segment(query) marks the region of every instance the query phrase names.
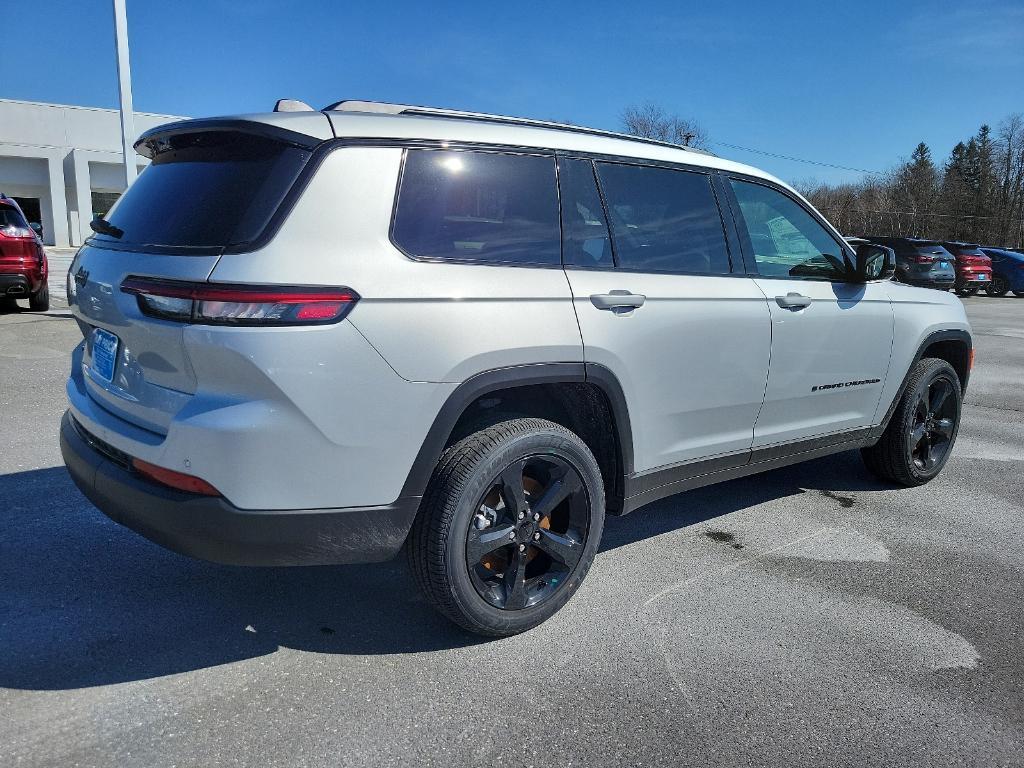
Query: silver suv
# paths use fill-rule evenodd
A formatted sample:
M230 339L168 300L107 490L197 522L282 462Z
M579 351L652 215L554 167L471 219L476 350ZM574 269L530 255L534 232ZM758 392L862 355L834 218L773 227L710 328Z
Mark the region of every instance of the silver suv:
M340 102L319 112L291 103L275 113L173 123L147 132L135 146L151 163L76 255L67 293L85 340L74 350L60 443L69 472L87 497L111 518L178 552L225 563L266 565L384 561L405 547L416 579L430 603L465 628L492 636L521 632L552 616L578 588L598 550L605 514L622 515L677 492L858 447L874 474L903 485L925 484L943 468L955 440L973 353L969 325L957 297L893 283L891 251L865 243L853 249L796 191L759 170L686 148L583 128L487 115L366 102Z

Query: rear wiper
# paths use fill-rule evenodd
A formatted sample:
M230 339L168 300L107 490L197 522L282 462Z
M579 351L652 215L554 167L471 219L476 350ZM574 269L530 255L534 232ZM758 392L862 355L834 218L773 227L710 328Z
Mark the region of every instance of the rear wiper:
M107 235L119 239L124 235L124 231L106 220L101 216L96 216L90 223L90 227L95 233Z

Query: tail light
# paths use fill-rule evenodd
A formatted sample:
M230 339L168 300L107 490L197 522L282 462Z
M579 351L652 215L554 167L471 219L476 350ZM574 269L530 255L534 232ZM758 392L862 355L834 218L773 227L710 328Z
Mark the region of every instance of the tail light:
M35 233L30 227L21 227L13 224L9 224L4 226L0 227L0 234L13 238L35 238Z
M122 292L135 295L140 311L149 316L193 324L248 326L274 326L336 323L345 317L360 298L356 292L348 288L331 288L288 286L268 286L186 282L133 276L125 279L121 285Z
M221 496L220 492L210 484L200 478L171 470L148 463L137 458L132 458L132 467L140 474L150 480L175 489L196 494L210 496Z
M914 262L921 264L930 264L934 262L934 258L932 256L924 255L918 255L914 257Z

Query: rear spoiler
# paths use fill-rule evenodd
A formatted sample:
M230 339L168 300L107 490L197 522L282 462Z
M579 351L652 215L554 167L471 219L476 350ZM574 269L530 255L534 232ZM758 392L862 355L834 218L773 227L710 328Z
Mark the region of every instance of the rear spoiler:
M251 120L232 118L211 118L179 121L158 126L143 133L133 146L137 153L147 158L151 159L163 149L172 137L197 133L220 132L233 132L259 136L300 148L312 149L322 143L323 139L283 128L277 125Z

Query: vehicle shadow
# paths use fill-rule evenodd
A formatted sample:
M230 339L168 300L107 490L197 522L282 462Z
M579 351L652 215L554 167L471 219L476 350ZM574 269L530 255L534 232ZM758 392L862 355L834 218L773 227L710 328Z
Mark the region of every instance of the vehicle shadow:
M219 565L184 557L163 549L107 519L79 493L62 466L0 476L0 495L5 507L0 519L0 687L40 690L67 689L152 678L270 654L282 647L318 652L356 654L394 654L464 646L483 641L445 621L420 599L401 559L388 563L354 566L283 568L250 568Z
M271 654L282 647L310 652L367 655L410 653L466 646L487 641L456 628L429 608L419 596L401 558L389 563L353 566L286 568L245 568L206 563L171 553L107 519L81 496L62 467L0 475L0 497L6 501L0 520L0 687L35 690L61 690L154 678ZM817 488L837 492L881 487L847 457L839 456L666 499L626 518L609 518L605 533L604 551L779 497Z
M606 519L601 551L609 551L628 544L719 517L773 500L818 491L840 505L849 506L854 502L844 493L889 489L896 487L872 476L863 464L858 451L849 451L732 481L704 487L662 500L624 517L610 517Z

